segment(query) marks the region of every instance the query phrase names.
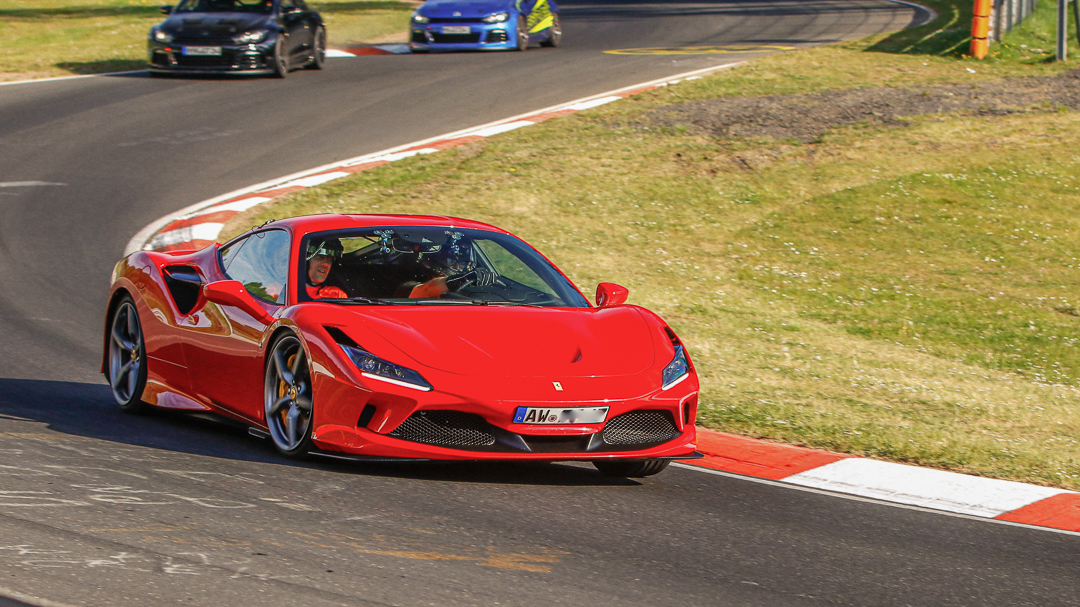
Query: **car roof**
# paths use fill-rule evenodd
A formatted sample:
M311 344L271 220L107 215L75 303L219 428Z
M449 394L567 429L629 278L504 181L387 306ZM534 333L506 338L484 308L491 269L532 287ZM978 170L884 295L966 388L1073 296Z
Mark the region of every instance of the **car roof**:
M386 226L421 226L469 228L508 234L506 230L485 223L454 217L434 215L374 214L320 214L276 220L270 225L287 227L295 233L302 234L343 229Z

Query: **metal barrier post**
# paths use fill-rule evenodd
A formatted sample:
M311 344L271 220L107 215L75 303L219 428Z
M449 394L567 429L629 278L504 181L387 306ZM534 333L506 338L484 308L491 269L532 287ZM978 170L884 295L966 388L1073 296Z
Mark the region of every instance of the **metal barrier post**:
M1057 0L1057 48L1056 57L1058 61L1065 61L1067 58L1067 4L1068 0Z

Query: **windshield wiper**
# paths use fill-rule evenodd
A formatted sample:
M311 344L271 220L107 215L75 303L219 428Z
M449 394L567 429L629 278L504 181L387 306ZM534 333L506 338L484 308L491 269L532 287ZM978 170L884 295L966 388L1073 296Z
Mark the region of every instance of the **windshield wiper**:
M414 305L464 305L468 306L473 305L488 305L489 302L483 300L461 299L417 299Z
M340 303L364 304L369 305L394 305L393 302L377 299L362 297L352 297L344 300L335 300Z

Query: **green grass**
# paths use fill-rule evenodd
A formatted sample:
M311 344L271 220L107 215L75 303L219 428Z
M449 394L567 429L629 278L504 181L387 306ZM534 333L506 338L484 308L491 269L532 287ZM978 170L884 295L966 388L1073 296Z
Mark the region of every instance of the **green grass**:
M165 18L157 9L165 0L6 0L0 7L0 37L4 42L0 47L0 80L9 80L143 69L146 59L146 39L149 28ZM329 46L340 48L404 38L411 4L394 0L323 0L311 4L326 20Z
M733 70L439 153L405 160L293 195L230 221L223 239L270 218L322 212L435 213L469 217L505 227L542 249L588 293L602 280L629 286L631 301L663 314L688 345L702 379L700 423L716 429L790 443L1009 479L1080 489L1080 294L1080 181L1080 115L1052 108L1001 117L962 115L914 117L903 128L860 124L834 129L812 144L770 140L715 140L687 128L652 128L646 113L669 104L733 95L795 94L862 87L962 83L981 84L1009 76L1054 74L1073 65L1033 60L1033 55L997 53L981 63L964 56L970 8L938 2L938 25L911 32L769 57ZM1010 41L1044 37L1045 21L1031 20L1032 29L1015 32Z

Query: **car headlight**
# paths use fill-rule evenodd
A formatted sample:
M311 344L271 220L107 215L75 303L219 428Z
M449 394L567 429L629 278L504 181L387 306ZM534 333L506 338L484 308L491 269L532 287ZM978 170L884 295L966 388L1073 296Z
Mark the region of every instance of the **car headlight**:
M673 360L667 365L663 371L662 380L662 389L667 389L675 385L684 379L689 376L689 363L682 345L677 345L675 348L675 355Z
M153 30L151 35L153 40L157 42L165 43L169 43L173 41L173 36L163 31L159 30Z
M501 12L483 18L482 21L486 23L500 23L505 22L509 20L509 12Z
M238 44L252 44L261 42L267 38L267 31L256 31L254 32L247 32L233 37L233 41Z
M346 345L340 345L345 352L365 377L423 391L430 391L434 388L418 373L412 370L386 361L364 350Z
M425 24L430 22L430 18L419 13L414 13L412 17L412 21L416 23Z

